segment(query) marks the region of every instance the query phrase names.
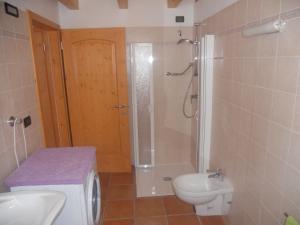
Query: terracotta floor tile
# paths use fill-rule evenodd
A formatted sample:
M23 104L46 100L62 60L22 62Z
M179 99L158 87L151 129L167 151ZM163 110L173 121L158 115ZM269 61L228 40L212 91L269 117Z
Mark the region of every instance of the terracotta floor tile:
M110 177L111 177L110 173L99 173L101 187L105 187L109 185L110 181Z
M147 218L139 218L135 219L135 225L168 225L167 218L165 217L149 217Z
M222 217L220 216L205 216L203 217L204 216L200 217L200 218L202 225L225 225L225 224Z
M104 220L107 219L120 219L133 218L134 210L134 202L132 201L124 200L122 201L117 201L105 202L104 205L104 211L103 216Z
M197 216L193 215L184 215L182 216L168 216L168 224L171 225L200 225L200 221L199 223Z
M102 224L103 225L134 225L134 221L132 220L108 220L110 221L104 220Z
M165 215L165 211L162 198L140 198L135 201L135 217L141 217L158 216Z
M185 214L194 214L194 210L192 205L185 203L180 200L175 196L165 196L163 200L167 215Z
M134 179L134 174L132 173L113 173L111 176L110 185L133 185L135 184Z
M109 186L107 192L106 191L107 196L104 198L108 201L115 200L130 200L135 198L135 186L133 185L123 185L119 186Z

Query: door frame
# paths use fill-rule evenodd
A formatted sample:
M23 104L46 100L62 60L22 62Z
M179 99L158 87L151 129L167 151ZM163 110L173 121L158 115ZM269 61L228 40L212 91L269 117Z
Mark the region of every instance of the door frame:
M36 69L37 67L35 58L33 40L34 30L34 26L37 25L39 27L49 31L54 31L58 32L59 36L59 40L61 41L60 26L54 22L51 21L27 9L26 13L28 22L29 37L33 62L34 77L35 81L36 89L36 94L38 98L39 112L40 117L42 124L44 145L46 145L46 139L45 130L47 129L44 125L43 117L41 108L42 104L40 100L39 86L38 81L38 75ZM60 59L57 60L60 62L60 68L59 68L61 76L60 75L61 87L61 93L64 99L64 103L61 107L65 112L65 117L60 124L57 118L56 123L58 135L62 132L62 123L66 127L65 132L64 142L60 140L60 137L56 147L68 146L72 146L71 132L70 127L68 107L65 84L64 67L62 57L62 53L60 53ZM47 60L47 64L51 64L51 60ZM55 105L55 108L59 106ZM49 74L49 70L47 67L48 72ZM54 98L56 96L51 96Z

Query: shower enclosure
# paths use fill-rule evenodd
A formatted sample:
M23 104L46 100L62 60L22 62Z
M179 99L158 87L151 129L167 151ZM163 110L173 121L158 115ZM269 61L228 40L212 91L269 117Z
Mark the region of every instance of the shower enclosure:
M131 91L132 89L133 120L134 140L135 166L145 168L154 166L154 117L153 90L153 48L151 43L133 43L130 45L131 61L130 69L131 73L132 85Z
M201 89L200 77L198 71L201 71L200 64L200 44L188 40L194 40L192 27L186 28L162 28L127 28L128 65L131 82L132 120L132 135L134 151L134 162L136 169L136 181L138 197L158 195L168 195L173 194L171 183L172 179L182 174L191 173L199 171L198 160L204 158L198 154L200 138L199 132L201 116L199 110ZM178 44L180 39L187 39L182 41ZM184 71L181 75L177 73Z

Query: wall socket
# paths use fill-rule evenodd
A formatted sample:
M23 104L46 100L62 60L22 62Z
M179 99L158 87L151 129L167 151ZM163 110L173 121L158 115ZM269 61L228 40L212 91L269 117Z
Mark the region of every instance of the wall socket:
M24 127L26 128L31 125L31 118L32 117L28 116L23 119Z

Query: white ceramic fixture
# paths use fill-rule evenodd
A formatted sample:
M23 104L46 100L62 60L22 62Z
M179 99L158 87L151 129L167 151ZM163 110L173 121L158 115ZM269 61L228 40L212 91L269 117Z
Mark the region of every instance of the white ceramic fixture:
M17 192L12 192L4 193L0 194L0 224L3 225L51 225L62 209L64 205L66 198L64 194L60 192L54 191L19 191Z
M228 214L232 201L233 188L227 178L219 179L221 178L209 178L210 173L197 173L195 174L188 174L180 176L175 179L173 183L173 187L176 194L178 198L187 203L194 205L196 210L197 215L207 216L212 215L224 215Z

